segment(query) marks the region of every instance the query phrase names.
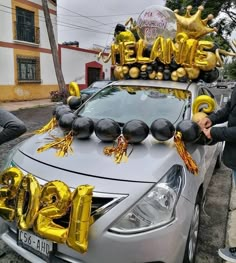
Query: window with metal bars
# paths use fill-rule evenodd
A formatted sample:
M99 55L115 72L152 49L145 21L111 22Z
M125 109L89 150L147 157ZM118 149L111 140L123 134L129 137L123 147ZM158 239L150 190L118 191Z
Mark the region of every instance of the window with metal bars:
M17 58L18 76L18 82L41 82L40 75L40 61L39 57L26 57L18 56Z
M35 43L35 31L36 31L34 23L34 12L17 7L16 8L16 39L19 40L28 42Z

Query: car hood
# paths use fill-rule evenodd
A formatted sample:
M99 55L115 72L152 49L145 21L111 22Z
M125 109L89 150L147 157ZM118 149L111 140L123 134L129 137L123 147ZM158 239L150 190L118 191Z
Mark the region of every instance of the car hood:
M25 155L25 156L43 164L76 173L102 178L106 178L126 181L147 182L157 182L173 165L178 163L182 165L183 163L176 150L172 139L164 143L157 142L150 134L143 143L128 147L128 154L130 154L127 162L115 163L113 156L106 156L103 152L104 146L112 146L114 143L106 143L102 142L93 134L89 140L81 140L74 138L72 145L73 153L69 153L67 156L61 157L56 157L56 149L51 148L40 153L37 152L37 149L49 142L49 134L36 135L28 139L22 144L18 150ZM57 129L55 136L60 137L64 135ZM49 180L48 175L45 175L45 180Z

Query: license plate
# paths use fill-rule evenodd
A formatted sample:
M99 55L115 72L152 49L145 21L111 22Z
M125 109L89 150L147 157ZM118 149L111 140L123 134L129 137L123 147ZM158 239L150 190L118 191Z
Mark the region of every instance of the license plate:
M21 230L18 230L18 245L30 251L39 256L42 256L45 260L49 259L50 253L51 252L53 251L54 247L54 246L53 242L50 241L39 237L30 232L25 231Z

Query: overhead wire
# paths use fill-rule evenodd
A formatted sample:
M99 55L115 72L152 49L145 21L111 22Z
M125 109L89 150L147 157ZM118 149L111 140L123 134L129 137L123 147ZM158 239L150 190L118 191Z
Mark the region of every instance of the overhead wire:
M78 25L65 22L57 21L56 23L52 21L52 24L74 29L75 30L81 30L89 32L104 34L113 34L111 33L102 31L87 27L79 26ZM16 10L17 9L13 8L0 4L0 6L2 6L6 8L14 10L15 12L9 12L5 10L1 10L0 8L0 12L3 12L11 14L16 14ZM39 19L39 21L46 23L44 17L39 15L34 14L36 15L34 16L38 16L40 18L44 19L44 20Z

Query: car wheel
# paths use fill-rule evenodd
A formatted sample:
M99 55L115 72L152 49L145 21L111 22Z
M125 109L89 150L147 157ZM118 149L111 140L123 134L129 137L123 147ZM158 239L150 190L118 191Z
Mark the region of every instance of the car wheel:
M197 243L199 230L200 216L200 198L197 198L197 201L195 205L194 210L193 216L191 221L189 233L186 245L184 258L183 263L193 263L195 262Z

